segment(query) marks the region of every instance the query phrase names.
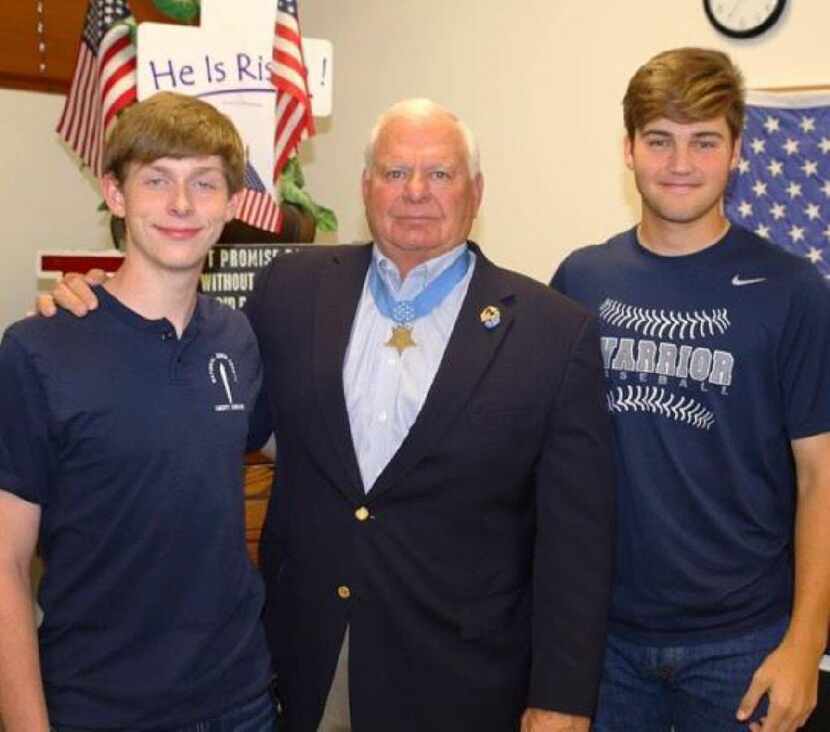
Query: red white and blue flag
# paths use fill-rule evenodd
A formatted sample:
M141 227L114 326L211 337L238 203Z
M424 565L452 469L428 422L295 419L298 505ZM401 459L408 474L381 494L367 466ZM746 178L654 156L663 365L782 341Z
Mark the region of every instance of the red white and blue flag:
M746 121L742 139L742 155L727 192L726 211L729 218L776 244L813 262L825 277L830 278L830 90L823 92L752 92L748 93Z
M244 186L236 218L254 227L268 231L279 232L282 226L282 215L277 200L266 189L264 183L251 163L247 161L244 174Z
M71 87L57 129L58 133L81 159L96 175L100 175L103 142L121 110L136 101L136 49L131 37L130 25L134 23L128 2L124 0L91 0L88 7Z
M297 150L301 141L313 135L315 131L307 82L307 69L303 57L297 0L278 0L271 70L271 80L276 89L276 124L274 146L274 180L276 181L288 160Z

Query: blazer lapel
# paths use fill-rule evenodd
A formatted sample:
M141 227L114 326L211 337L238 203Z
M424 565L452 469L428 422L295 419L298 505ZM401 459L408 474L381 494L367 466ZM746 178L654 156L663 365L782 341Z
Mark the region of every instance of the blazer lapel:
M343 385L343 366L352 324L371 257L371 244L354 251L334 254L322 272L314 317L313 356L313 374L319 409L326 424L331 450L320 453L331 456L324 464L334 484L351 499L360 501L366 497L351 435Z
M446 430L469 401L474 391L511 327L513 316L511 307L514 296L496 267L471 242L471 246L477 257L476 266L463 304L440 365L423 406L410 431L398 451L378 478L368 496L373 498L384 492L401 480L443 435ZM487 329L481 321L481 312L488 306L498 307L501 322L495 327Z

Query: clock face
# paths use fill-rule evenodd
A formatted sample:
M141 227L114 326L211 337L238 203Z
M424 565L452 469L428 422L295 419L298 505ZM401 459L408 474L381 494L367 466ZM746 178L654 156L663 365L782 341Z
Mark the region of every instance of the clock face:
M779 19L787 0L704 0L704 7L708 17L717 30L733 38L747 38L756 36L770 28Z

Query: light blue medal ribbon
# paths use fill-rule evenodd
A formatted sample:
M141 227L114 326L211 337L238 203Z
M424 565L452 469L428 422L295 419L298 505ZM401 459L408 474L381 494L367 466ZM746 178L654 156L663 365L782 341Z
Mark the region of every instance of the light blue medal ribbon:
M464 277L468 269L472 257L469 249L465 249L455 260L418 295L414 299L398 301L394 298L385 281L381 278L375 261L373 261L369 279L369 288L379 312L385 317L391 319L394 323L391 338L385 345L396 348L401 355L407 347L418 345L412 340L411 331L414 321L428 314L438 306Z

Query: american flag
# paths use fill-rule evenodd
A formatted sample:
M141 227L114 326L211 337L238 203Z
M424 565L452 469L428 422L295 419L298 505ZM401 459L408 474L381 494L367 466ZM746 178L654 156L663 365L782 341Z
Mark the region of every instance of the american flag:
M103 142L121 110L136 101L136 50L131 38L130 24L134 22L127 0L90 0L87 13L70 90L57 129L58 133L96 175L100 175L101 158Z
M830 279L830 92L817 93L749 92L747 112L742 144L742 154L727 193L726 213L729 218L786 249L813 262L826 278Z
M279 206L274 196L268 193L262 180L249 161L245 167L243 192L236 218L254 227L268 231L279 232L282 225L282 217Z
M276 182L287 161L295 152L301 141L315 134L307 83L307 72L302 52L297 0L278 0L271 72L271 80L277 91L276 108L276 122L274 152L274 178Z

